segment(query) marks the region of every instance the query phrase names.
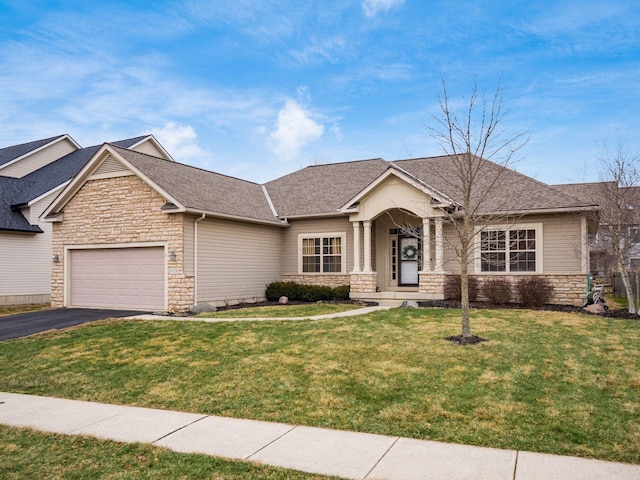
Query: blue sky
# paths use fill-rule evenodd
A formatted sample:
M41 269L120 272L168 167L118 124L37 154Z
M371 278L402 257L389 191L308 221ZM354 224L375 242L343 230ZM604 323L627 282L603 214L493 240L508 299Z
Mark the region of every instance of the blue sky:
M440 79L444 77L454 98L468 95L474 76L480 88L492 93L501 77L505 104L510 110L505 126L512 132L527 132L530 138L515 169L548 183L598 180L597 153L601 139L622 140L629 150L640 150L640 7L637 0L573 1L342 0L321 2L240 0L110 1L0 0L0 147L69 132L83 147L152 132L178 161L261 183L308 165L381 157L389 160L442 154L426 127L434 124Z

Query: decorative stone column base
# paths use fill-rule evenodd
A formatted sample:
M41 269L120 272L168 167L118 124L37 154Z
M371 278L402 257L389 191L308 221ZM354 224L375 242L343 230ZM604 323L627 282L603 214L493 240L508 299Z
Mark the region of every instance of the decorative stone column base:
M446 277L446 273L419 272L419 293L429 295L433 298L444 298L444 288Z
M375 293L377 285L377 272L372 272L370 273L352 273L350 279L350 291L357 294L362 293Z

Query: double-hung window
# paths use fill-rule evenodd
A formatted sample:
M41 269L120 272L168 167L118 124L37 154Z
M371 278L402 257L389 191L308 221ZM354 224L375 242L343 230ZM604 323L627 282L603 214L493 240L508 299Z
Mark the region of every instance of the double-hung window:
M299 265L300 273L344 273L346 269L346 260L345 251L346 237L344 233L333 233L331 234L301 234L299 237Z
M489 229L480 232L479 267L480 272L501 272L505 273L536 272L540 261L541 228L533 226L516 226L518 227Z

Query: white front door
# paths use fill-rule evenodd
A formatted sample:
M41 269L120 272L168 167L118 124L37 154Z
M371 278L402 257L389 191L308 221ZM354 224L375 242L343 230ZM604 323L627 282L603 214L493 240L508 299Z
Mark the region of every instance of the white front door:
M399 277L398 286L417 286L419 282L418 272L419 270L419 258L420 248L418 238L412 237L399 237Z

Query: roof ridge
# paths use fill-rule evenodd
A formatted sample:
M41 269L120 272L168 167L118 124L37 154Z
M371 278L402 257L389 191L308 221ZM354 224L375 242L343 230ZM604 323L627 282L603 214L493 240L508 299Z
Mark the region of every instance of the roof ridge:
M49 143L54 140L67 136L71 136L70 135L66 133L64 134L58 135L51 137L44 138L16 144L9 145L5 147L0 147L0 151L5 149L18 147L36 143L43 142Z
M123 147L118 146L108 142L105 143L110 146L117 149L125 150L129 152L151 158L156 160L160 160L168 163L174 165L179 165L191 169L201 171L206 173L228 178L257 186L261 186L261 184L229 175L198 167L184 163L170 160L134 150Z

